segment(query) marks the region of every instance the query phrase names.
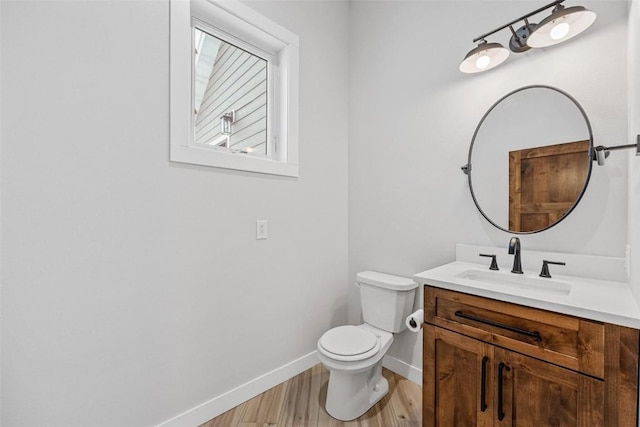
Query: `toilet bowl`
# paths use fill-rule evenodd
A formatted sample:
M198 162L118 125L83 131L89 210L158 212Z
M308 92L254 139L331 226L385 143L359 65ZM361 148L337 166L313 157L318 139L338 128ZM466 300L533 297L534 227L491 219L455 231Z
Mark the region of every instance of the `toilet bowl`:
M360 292L364 323L358 326L349 325L336 327L324 333L318 341L317 347L319 359L330 372L325 409L332 417L342 421L352 420L361 416L388 393L388 382L382 375L382 360L393 341L393 333L406 329L404 320L411 312L417 284L409 279L381 273L367 271L357 274L357 283L360 287Z
M357 326L343 326L332 329L324 334L318 342L318 356L325 367L330 371L329 382L327 392L326 411L334 418L344 421L353 420L363 414L383 397L388 391L388 382L382 375L382 359L393 341L393 334L364 324Z

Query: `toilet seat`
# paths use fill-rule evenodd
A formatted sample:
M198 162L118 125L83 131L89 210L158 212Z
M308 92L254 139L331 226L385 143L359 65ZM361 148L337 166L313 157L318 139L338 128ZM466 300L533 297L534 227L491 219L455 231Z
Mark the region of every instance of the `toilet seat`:
M347 325L334 328L326 332L322 336L319 341L318 349L326 356L334 360L343 361L357 361L369 358L376 354L380 349L380 342L377 336L371 331L355 326Z

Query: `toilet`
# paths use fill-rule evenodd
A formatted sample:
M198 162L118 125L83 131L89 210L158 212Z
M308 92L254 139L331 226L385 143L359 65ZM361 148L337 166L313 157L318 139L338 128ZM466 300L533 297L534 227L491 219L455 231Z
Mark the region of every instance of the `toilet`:
M359 417L366 412L388 392L388 382L382 375L382 360L393 341L393 334L406 330L405 319L412 311L416 289L418 284L407 278L371 271L365 271L357 274L357 283L360 288L360 298L364 323L358 326L348 325L330 329L318 340L317 349L320 360L330 373L325 407L328 414L341 421L348 421Z

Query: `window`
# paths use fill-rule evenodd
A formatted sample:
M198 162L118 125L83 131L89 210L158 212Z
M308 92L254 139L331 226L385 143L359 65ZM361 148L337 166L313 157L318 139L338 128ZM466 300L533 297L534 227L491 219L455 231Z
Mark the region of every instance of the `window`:
M298 37L238 1L222 0L171 0L171 141L170 160L175 161L210 166L298 177L297 105L298 87Z

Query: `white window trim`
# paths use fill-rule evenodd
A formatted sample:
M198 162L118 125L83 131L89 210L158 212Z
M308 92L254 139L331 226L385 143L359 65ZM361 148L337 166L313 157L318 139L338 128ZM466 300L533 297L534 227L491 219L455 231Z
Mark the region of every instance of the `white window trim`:
M298 157L298 131L299 41L297 36L237 0L171 0L170 7L170 161L294 177L299 176ZM192 16L219 30L271 54L278 59L278 90L275 116L279 122L275 124L275 152L273 158L263 158L240 153L233 153L202 146L193 142L192 61Z

